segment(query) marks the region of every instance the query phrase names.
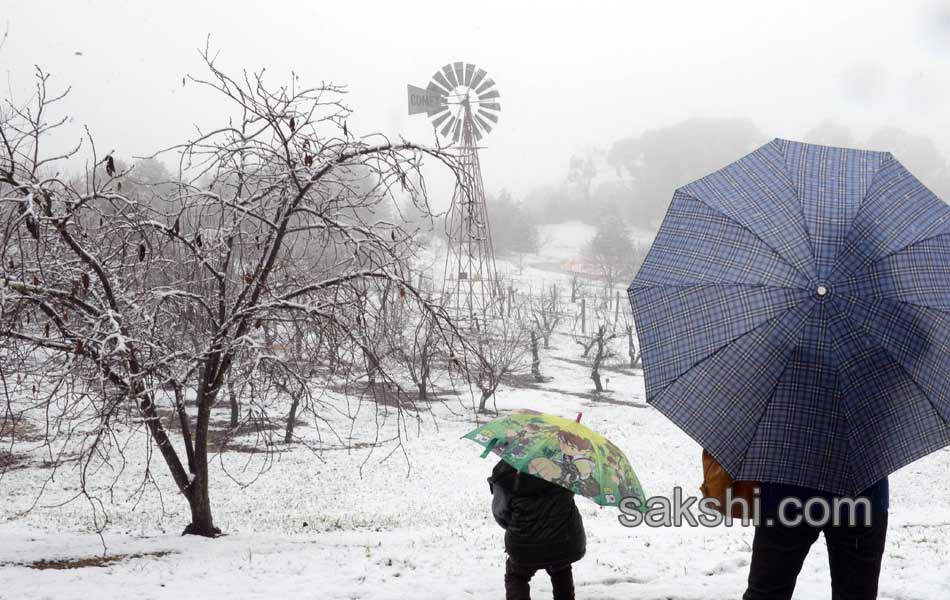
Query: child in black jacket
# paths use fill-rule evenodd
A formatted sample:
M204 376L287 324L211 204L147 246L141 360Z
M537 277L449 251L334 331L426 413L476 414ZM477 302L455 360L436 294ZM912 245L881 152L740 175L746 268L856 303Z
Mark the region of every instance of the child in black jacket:
M572 568L571 564L581 559L586 552L586 537L581 516L574 502L574 493L562 487L517 470L504 461L499 461L488 480L493 495L492 512L497 522L505 529L505 546L508 557L506 565L505 586L507 600L530 600L529 581L538 570L545 569L551 578L554 600L574 600Z

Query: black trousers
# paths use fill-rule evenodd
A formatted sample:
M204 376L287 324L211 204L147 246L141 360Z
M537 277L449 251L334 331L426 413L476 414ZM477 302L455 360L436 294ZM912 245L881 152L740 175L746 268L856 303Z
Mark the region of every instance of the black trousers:
M530 580L540 568L522 566L508 558L506 564L505 582L506 600L530 600ZM554 600L575 600L571 563L562 563L543 567L550 577L552 582Z
M888 517L887 513L873 514L870 527L827 526L819 528L805 524L789 527L777 524L771 527L756 526L748 586L742 600L791 600L798 575L811 546L823 531L827 545L832 588L832 600L873 600L877 598L878 582L885 543Z

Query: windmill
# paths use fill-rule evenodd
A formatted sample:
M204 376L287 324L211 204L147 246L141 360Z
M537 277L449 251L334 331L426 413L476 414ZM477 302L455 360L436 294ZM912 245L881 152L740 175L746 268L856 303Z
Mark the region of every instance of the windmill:
M494 82L484 70L469 63L456 62L445 65L434 73L426 88L408 85L409 114L426 113L437 134L453 145L461 168L447 217L448 250L446 254L442 291L444 303L456 318L476 328L495 315L503 295L497 276L477 144L498 121L500 95Z

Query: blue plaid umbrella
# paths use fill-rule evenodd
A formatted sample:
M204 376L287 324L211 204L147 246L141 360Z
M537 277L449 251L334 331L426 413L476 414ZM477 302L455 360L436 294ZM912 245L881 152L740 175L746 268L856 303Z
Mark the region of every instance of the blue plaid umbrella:
M906 464L950 444L950 209L888 153L826 147L776 139L732 164L677 190L655 241L629 292L642 349L647 400L710 452L734 478L794 484L841 494L856 494Z

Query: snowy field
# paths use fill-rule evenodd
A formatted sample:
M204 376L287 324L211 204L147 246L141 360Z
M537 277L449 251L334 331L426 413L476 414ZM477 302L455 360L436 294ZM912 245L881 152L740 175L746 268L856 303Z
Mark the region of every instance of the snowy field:
M331 441L318 455L300 445L280 449L269 469L255 481L260 457L228 452L214 458L211 492L216 522L227 535L214 540L178 535L188 520L187 504L177 496L163 463L153 456L152 471L158 485L138 490L147 448L143 437L128 448L126 469L106 507L111 521L101 538L94 532L89 504L83 499L53 507L76 492L75 472L60 472L37 507L27 513L49 471L42 467L42 451L34 451L28 467L9 470L0 482L0 599L156 598L259 599L294 598L383 600L503 597L503 532L490 517L487 478L494 460L481 460L477 446L459 438L476 425L467 393L430 404L411 417L403 447L390 455L391 443L372 452L361 444L375 438L377 417L383 416L380 438L394 432L393 415L367 410L358 419L347 449ZM578 599L737 599L745 588L752 538L751 528L622 528L617 511L577 498L588 533L588 555L574 567ZM499 412L525 407L570 417L583 411L583 422L606 435L628 453L648 495L669 495L676 485L693 492L701 481L700 448L644 402L641 372L611 368L607 393L594 398L588 369L579 362L579 348L567 333L560 333L542 356L542 372L550 380L537 386L503 386L496 395ZM879 596L885 600L950 598L950 484L950 452L943 450L892 476L892 516ZM804 566L795 598L809 600L830 597L826 551L819 541ZM103 555L103 544L108 555L125 557L106 565L67 569L35 569L33 562L88 559ZM557 249L546 247L539 261L563 257L577 250L568 243ZM536 598L550 597L550 585L539 575L532 586ZM553 274L527 268L522 275L550 282Z

